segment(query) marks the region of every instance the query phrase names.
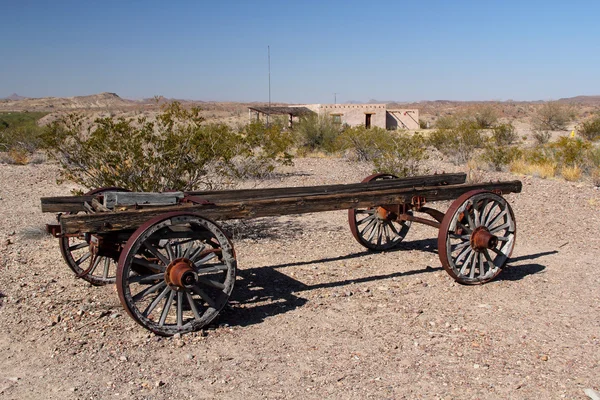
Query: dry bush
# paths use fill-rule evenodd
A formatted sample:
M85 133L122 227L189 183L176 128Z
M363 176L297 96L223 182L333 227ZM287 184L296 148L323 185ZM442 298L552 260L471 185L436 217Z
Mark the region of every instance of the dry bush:
M574 119L575 115L572 106L563 104L556 102L548 102L541 106L532 118L532 125L535 131L547 131L566 130L568 123Z
M530 175L546 179L554 177L556 174L556 163L550 162L535 163L531 163L525 160L521 159L517 159L512 162L509 167L509 170L514 173L526 175Z
M492 140L496 145L501 146L510 145L517 141L518 137L515 127L510 123L506 123L495 126L492 130Z
M591 174L592 182L595 187L600 187L600 168L595 168L592 172Z
M312 114L307 116L302 117L298 123L294 125L293 129L295 133L300 152L324 151L328 153L336 152L336 143L337 139L341 132L341 128L340 124L336 123L331 116L324 114Z
M581 178L582 174L582 170L576 165L572 165L574 166L566 166L562 167L561 172L562 177L566 180L569 181L579 181Z
M493 142L486 146L481 156L483 161L487 162L489 167L496 171L501 171L508 165L521 156L521 151L518 146L499 146Z
M470 108L468 112L469 112L476 123L481 129L487 129L491 128L495 125L498 120L499 116L498 110L494 104L480 104Z
M541 145L548 143L551 137L551 133L548 131L538 130L534 130L533 133L533 137L535 140L536 144Z

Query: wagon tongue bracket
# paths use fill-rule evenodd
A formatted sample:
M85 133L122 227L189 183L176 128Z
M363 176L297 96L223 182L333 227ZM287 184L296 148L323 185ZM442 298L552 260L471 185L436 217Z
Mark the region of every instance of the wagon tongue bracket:
M186 289L190 289L195 286L198 280L198 276L193 267L193 263L188 258L179 258L172 261L167 268L165 272L165 281L173 290L180 291Z

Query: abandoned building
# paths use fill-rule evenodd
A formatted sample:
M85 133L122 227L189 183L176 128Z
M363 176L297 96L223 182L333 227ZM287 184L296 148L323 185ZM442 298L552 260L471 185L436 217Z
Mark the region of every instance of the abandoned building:
M388 109L386 104L308 104L304 105L297 105L283 107L279 106L249 107L249 112L250 118L261 119L266 118L267 115L285 115L289 116L289 127L301 117L313 113L331 116L335 122L352 126L378 127L390 130L403 129L414 130L419 128L419 114L417 109Z

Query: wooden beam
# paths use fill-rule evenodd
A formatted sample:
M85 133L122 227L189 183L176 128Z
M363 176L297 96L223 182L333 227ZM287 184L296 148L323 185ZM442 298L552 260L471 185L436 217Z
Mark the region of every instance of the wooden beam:
M352 192L385 188L402 188L418 186L428 186L465 183L467 174L461 173L454 174L439 174L404 178L389 180L372 181L367 183L324 185L300 187L285 187L261 189L208 191L195 191L185 193L212 201L219 201L266 198L276 198L338 192ZM95 196L67 196L63 197L41 197L42 212L74 212L85 211L84 202L90 203Z
M351 193L333 193L277 198L250 199L242 201L221 202L217 204L203 205L187 205L117 212L82 215L67 215L61 216L60 221L62 232L66 234L107 232L112 231L133 230L152 218L165 213L180 211L199 214L214 220L243 219L260 217L307 213L337 210L362 207L369 207L385 204L395 204L410 203L415 196L423 197L429 202L448 200L452 200L469 191L478 189L499 191L503 193L520 192L523 184L519 181L484 183L397 189L383 189Z

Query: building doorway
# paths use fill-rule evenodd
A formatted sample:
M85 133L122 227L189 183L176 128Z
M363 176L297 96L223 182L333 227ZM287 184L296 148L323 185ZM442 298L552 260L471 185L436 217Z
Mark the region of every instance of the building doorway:
M365 114L365 126L368 130L371 126L371 118L372 114Z

